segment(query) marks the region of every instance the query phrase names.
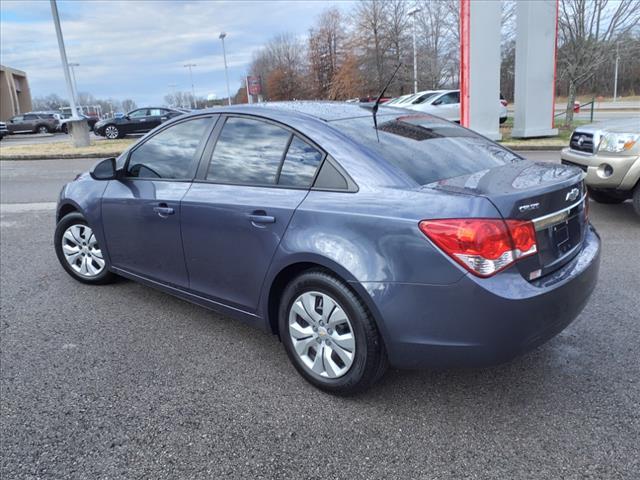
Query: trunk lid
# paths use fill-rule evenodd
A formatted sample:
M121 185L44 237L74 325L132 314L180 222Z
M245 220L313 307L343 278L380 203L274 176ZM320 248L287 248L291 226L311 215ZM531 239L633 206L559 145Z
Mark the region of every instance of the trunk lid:
M584 173L577 167L524 160L510 163L470 174L438 181L423 187L461 194L483 196L493 203L504 219L533 220L536 231L537 254L523 259L516 264L523 276L528 280L533 280L555 270L571 260L580 249L584 240L587 226L585 199Z

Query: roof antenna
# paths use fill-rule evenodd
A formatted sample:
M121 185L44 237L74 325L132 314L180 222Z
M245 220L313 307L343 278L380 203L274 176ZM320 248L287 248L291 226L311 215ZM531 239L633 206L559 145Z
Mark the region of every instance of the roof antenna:
M400 67L401 67L402 63L400 62L396 67L396 68L386 84L378 96L372 108L373 119L374 125L376 132L377 141L379 142L379 138L377 122L377 113L381 99L389 86L395 77L396 74Z

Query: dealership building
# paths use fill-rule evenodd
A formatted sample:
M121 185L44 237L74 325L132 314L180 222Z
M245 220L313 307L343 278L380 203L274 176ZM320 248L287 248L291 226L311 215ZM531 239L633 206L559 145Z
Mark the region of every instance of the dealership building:
M18 114L28 112L32 110L32 103L31 94L27 77L27 74L23 71L0 65L0 121L5 121L11 117Z

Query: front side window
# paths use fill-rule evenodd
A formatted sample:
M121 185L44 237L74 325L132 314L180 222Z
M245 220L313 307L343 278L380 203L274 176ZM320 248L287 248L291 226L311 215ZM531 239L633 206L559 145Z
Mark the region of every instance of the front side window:
M32 114L28 114L24 116L24 120L27 121L35 120L38 119L38 116Z
M206 178L212 181L223 183L249 185L275 185L280 164L291 135L288 131L275 125L258 120L236 117L230 117L226 121L214 148Z
M297 137L293 137L284 161L278 181L278 185L300 187L309 187L314 179L316 171L323 157L322 153L314 147Z
M200 118L179 123L168 128L155 135L133 151L130 155L127 170L127 176L131 177L155 179L188 179L192 178L196 165L195 155L206 131L213 120L209 118Z
M17 123L22 122L24 117L22 116L16 116L9 120L13 123Z
M134 118L138 118L147 116L148 109L140 109L140 110L136 110L130 113L129 116L129 117Z

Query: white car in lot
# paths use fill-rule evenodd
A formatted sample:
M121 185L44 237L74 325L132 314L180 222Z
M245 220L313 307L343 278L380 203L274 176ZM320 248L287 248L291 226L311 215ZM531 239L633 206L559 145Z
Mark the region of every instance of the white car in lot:
M441 117L454 122L460 123L460 90L432 90L420 92L407 101L390 105L394 106L431 114ZM501 95L499 100L500 104L500 115L499 120L501 124L507 119L507 103Z

